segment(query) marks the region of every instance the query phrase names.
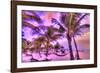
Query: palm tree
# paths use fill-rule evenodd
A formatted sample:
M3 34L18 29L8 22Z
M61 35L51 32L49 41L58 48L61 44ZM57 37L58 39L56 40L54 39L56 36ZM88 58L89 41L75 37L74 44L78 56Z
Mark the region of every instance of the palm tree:
M66 19L65 17L65 26L67 23L68 27L67 26L68 30L67 36L69 47L70 51L69 49L70 53L70 60L74 60L74 57L72 48L71 41L72 43L72 38L71 38L73 35L74 31L75 27L74 29L75 24L73 23L76 23L75 14L73 13L69 13L69 16L68 14L69 20L68 18Z
M31 50L31 48L33 44L29 41L25 39L22 39L22 50L23 54L25 52L27 52L27 50Z
M89 24L85 24L78 27L77 25L78 29L77 27L76 30L74 33L73 37L72 37L75 45L76 51L76 56L78 60L80 59L78 51L77 44L75 39L75 35L81 35L80 32L82 33L83 32L79 30L82 29L83 29L83 30L90 27L90 25Z
M88 15L86 12L83 16L81 13L61 13L61 21L63 24L62 26L60 22L59 22L55 19L53 19L53 24L54 22L59 25L62 31L63 34L63 32L67 32L66 35L67 40L68 38L68 43L70 55L70 60L74 60L74 58L71 42L72 44L72 37L75 45L76 51L76 53L77 59L81 59L80 58L78 51L77 44L76 45L75 35L79 34L81 32L80 29L86 28L84 29L89 28L89 24L86 24L80 25L81 20L85 18L84 17ZM79 18L79 19L78 20L78 18Z
M69 34L66 34L68 41L69 46L68 44L69 48L70 54L70 60L74 60L74 56L72 51L71 40L71 36L70 38ZM59 23L61 22L59 22L55 19L53 18L52 22L58 24L59 25L61 30L62 30L62 34L65 30L66 31L68 30L64 29L69 27L66 26L64 27ZM66 25L66 21L64 21L63 24ZM62 20L65 20L65 16L64 19ZM69 29L68 31L69 32Z
M46 40L45 37L41 36L42 37L38 37L36 40L35 38L33 42L34 48L31 50L39 52L40 57L41 57L41 53L40 53L43 48L42 49L42 45L46 46L45 45Z
M80 30L84 28L87 29L85 28L89 28L89 24L86 24L80 25L81 20L85 18L84 17L88 15L86 12L84 15L82 15L79 13L69 13L65 18L65 25L67 25L68 31L67 36L69 44L70 50L70 54L71 52L70 57L71 55L71 60L75 59L74 58L72 54L71 43L73 37L74 45L75 43L76 53L77 59L81 59L80 58L77 46L75 39L75 35L76 35L81 32ZM76 19L79 18L78 20ZM68 18L69 16L69 20Z
M51 42L56 40L62 36L60 33L55 34L54 32L58 32L58 29L55 28L51 26L48 26L50 27L46 27L48 28L47 32L43 35L45 37L46 41L46 45L45 46L47 47L45 47L47 50L46 57L48 54L48 50L52 48L54 48L54 47L51 43Z

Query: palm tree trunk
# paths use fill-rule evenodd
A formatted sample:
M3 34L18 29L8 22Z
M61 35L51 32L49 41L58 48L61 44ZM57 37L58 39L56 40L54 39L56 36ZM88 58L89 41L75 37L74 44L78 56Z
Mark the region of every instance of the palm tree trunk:
M74 37L73 36L74 45L75 43L76 52L77 60L79 60L80 59L78 50L76 42Z
M42 57L39 49L39 53L40 59Z
M72 49L71 40L72 42L70 35L69 37L69 33L68 35L67 33L68 43L70 54L70 60L74 60L74 57Z
M49 38L47 36L47 40L46 49L46 55L48 58L48 51L49 45L48 47L49 43Z

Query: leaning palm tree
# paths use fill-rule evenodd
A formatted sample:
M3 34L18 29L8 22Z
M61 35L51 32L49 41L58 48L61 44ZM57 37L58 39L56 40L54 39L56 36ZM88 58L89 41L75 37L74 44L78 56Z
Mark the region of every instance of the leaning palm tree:
M52 27L46 27L48 30L44 33L46 34L43 34L39 37L35 39L34 39L33 43L34 47L33 46L33 51L36 50L37 50L37 53L38 51L41 58L41 53L39 53L43 50L45 50L45 52L46 58L49 54L49 50L50 50L55 47L51 44L51 42L56 40L63 35L59 34L54 34L54 30L58 31L54 28ZM45 61L50 61L48 59L44 59L46 60L42 60ZM44 27L45 27L45 26L44 25Z
M68 43L70 54L70 60L74 60L74 57L71 44L71 36L70 38L69 34L66 33L67 39L68 39ZM52 22L58 24L60 26L60 30L62 30L61 33L66 32L67 31L66 28L68 29L66 25L66 21L64 21L63 25L64 23L65 25L65 27L62 26L60 22L59 22L55 19L53 17ZM64 19L65 20L65 17L63 15ZM70 31L68 31L68 32L69 32Z
M47 31L43 36L45 37L46 41L46 46L45 44L47 51L46 55L48 55L48 50L52 48L54 48L54 47L51 43L52 41L56 41L58 39L63 35L59 33L55 34L54 32L58 32L58 29L55 28L51 26L49 26Z
M39 52L40 57L41 57L41 53L40 53L43 48L42 49L42 45L45 45L46 40L45 37L41 36L42 37L39 37L33 40L35 41L32 42L33 44L34 45L32 50L35 51Z
M66 17L65 17L64 25L67 26L67 29L68 29L68 33L66 33L66 36L68 40L69 51L70 51L70 60L74 60L74 55L73 55L72 45L71 45L72 39L71 37L73 32L72 30L72 26L73 24L72 24L74 21L72 21L73 20L73 16L72 13L69 13L69 15L66 15ZM69 20L68 17L69 17ZM67 17L67 19L66 18ZM68 25L68 26L67 26Z
M75 38L75 35L79 34L81 32L80 29L86 28L84 29L89 28L89 24L86 24L80 25L81 20L83 20L88 14L87 13L83 15L80 13L61 13L61 21L63 24L62 26L60 22L59 22L55 19L53 19L53 22L56 22L60 27L62 31L63 34L63 32L67 32L66 35L67 40L68 38L68 43L70 55L70 60L74 60L74 58L71 42L72 44L72 37L75 45L76 51L76 53L77 59L81 59L80 58L77 46ZM79 18L79 19L78 20L78 18Z

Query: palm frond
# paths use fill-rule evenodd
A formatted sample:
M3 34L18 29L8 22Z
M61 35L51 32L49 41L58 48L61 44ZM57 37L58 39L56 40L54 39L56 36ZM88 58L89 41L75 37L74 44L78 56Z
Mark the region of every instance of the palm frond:
M83 24L85 25L81 25L77 28L80 29L85 28L89 28L90 26L90 24Z
M33 29L37 27L32 24L26 21L24 21L23 20L22 25Z
M75 36L79 35L80 36L84 33L80 30L79 30L75 32L74 35Z
M34 33L32 34L37 33L41 34L40 31L39 27L35 26L32 24L28 22L24 21L22 22L23 26L24 27L28 27L35 31L36 32L32 32Z
M66 14L65 13L61 13L61 15L60 19L61 23L65 24Z
M91 24L83 24L85 25L80 25L79 27L75 29L74 35L80 35L87 31L86 29L89 29L90 25Z
M53 41L61 37L63 35L61 34L55 34L51 36L51 38Z
M39 23L43 23L43 22L39 15L36 14L36 12L32 12L34 16L32 17Z
M38 16L35 12L31 11L26 11L30 13L31 13L31 15L26 13L25 12L24 10L22 13L22 17L23 21L25 19L31 19L32 21L32 19L39 23L42 23L43 22L39 15Z
M59 30L60 32L64 32L65 30L65 28L61 25L60 21L59 23L55 18L52 18L51 22L56 24L60 26Z
M68 27L69 19L69 13L61 13L60 20L62 24L64 24L65 27Z
M87 13L85 14L79 18L79 19L76 24L79 24L80 23L83 18L84 20L84 17L88 15Z

